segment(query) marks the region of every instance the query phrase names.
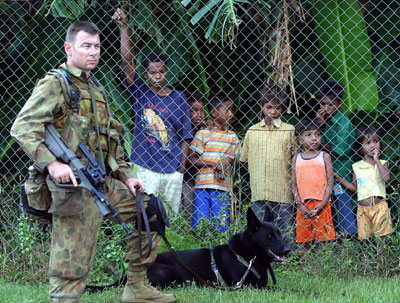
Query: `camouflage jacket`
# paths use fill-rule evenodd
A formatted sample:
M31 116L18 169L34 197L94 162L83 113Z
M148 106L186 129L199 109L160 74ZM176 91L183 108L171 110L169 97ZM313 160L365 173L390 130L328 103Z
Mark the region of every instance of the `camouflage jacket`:
M65 130L66 120L73 116L66 113L72 113L72 109L69 109L64 97L62 87L60 82L54 75L47 75L40 80L34 89L32 94L25 104L15 120L11 130L11 134L21 145L24 150L36 163L39 168L43 169L50 163L56 159L44 144L44 125L51 123L55 125L71 148L80 157L77 145L75 147L71 146L68 130ZM84 76L83 71L74 67L68 66L65 63L60 66L60 70L66 70L74 82L81 89L82 97L79 102L79 110L77 117L82 117L88 121L84 127L81 126L82 122L78 120L80 127L79 139L90 151L97 159L98 153L98 142L96 133L94 129L95 122L91 104L91 100L88 81L92 84L96 101L98 117L98 122L101 134L100 138L102 148L107 166L106 165L108 174L112 171L114 177L124 182L129 178L133 177L132 163L126 162L122 148L119 143L119 138L120 124L115 120L111 118L108 106L100 90L91 79L87 80ZM107 157L109 149L112 151L111 157ZM110 124L112 133L110 137L109 129Z

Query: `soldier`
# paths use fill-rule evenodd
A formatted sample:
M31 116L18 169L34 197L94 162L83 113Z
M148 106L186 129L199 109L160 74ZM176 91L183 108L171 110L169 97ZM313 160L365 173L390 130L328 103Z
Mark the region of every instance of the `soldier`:
M63 82L53 75L49 74L39 81L32 94L17 117L11 130L11 135L16 138L23 148L34 160L37 167L52 176L59 183L73 183L74 188L66 190L57 187L48 175L46 182L52 197L52 238L49 269L50 273L50 302L65 303L77 303L86 286L87 281L93 262L102 217L90 194L77 187L78 183L70 167L56 160L44 143L45 125L52 122L83 163L85 160L76 148L77 143L83 143L107 173L105 189L105 195L112 205L120 214L123 220L127 222L134 220L136 213L135 187L139 186L141 193L145 188L141 181L133 177L132 165L124 160L122 148L119 143L119 131L121 125L110 117L110 111L103 90L90 74L97 65L100 57L100 32L96 25L90 22L80 21L72 24L68 29L64 46L68 61L58 68L70 77L80 96L76 105L66 98L63 92ZM138 251L138 233L135 229L128 240L125 259L128 263L128 279L123 294L122 302L176 302L175 295L163 294L148 284L146 276L147 268L155 260L160 242L160 235L152 230L153 247L149 256L142 258ZM155 200L144 194L143 199L146 207ZM143 248L148 247L147 238L143 237ZM156 216L152 216L149 221L158 220ZM57 209L58 204L64 206Z

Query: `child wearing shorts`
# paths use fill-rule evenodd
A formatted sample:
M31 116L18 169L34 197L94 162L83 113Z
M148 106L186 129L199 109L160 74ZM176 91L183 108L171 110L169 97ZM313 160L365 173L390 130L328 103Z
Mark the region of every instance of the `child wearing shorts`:
M390 212L386 198L386 184L390 179L390 175L388 161L380 159L381 153L381 144L380 137L376 128L372 127L369 127L357 130L355 146L357 155L363 160L357 162L352 165L353 171L353 181L350 183L340 176L335 174L335 178L345 187L352 192L357 192L358 207L357 210L358 239L364 239L370 238L374 235L381 236L385 236L393 231Z
M306 119L300 122L296 127L296 133L302 148L302 152L296 155L292 161L292 179L291 186L297 206L296 221L296 243L304 243L304 249L309 250L311 241L329 241L335 239L335 232L333 224L331 207L330 203L333 186L333 180L334 174L330 155L326 152L320 150L322 134L317 123Z

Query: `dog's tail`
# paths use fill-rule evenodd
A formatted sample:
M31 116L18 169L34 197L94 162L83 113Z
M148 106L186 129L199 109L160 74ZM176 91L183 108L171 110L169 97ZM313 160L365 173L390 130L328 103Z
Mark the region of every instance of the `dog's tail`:
M122 285L125 285L127 280L127 275L124 275L118 279L113 283L108 285L100 286L87 285L86 287L86 291L89 293L102 292L109 289L118 287Z

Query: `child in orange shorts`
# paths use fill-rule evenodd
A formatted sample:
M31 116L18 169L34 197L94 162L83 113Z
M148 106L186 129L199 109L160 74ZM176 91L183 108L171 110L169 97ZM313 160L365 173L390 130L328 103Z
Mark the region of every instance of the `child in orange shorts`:
M336 239L333 223L330 203L333 186L333 178L334 174L331 157L328 153L320 150L322 134L317 123L306 119L300 122L296 127L296 134L303 151L292 158L292 179L291 186L297 206L296 223L296 243L305 243L304 248L309 250L311 241L328 241Z

